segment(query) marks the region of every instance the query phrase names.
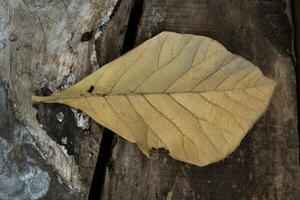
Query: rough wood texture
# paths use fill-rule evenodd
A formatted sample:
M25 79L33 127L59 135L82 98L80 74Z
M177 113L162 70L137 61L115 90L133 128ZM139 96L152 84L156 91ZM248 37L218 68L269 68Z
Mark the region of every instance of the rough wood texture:
M34 199L42 197L46 199L84 199L87 195L91 183L98 154L101 135L101 128L80 112L61 105L38 105L33 109L31 101L31 95L36 92L46 94L69 86L81 79L98 67L96 60L94 40L97 30L97 24L104 25L107 21L117 2L116 0L79 1L59 0L36 1L32 0L0 0L0 63L1 99L1 103L6 109L0 113L1 124L0 135L1 144L0 151L3 155L0 159L0 199ZM6 156L13 147L18 147L14 153L15 157L8 158ZM26 132L29 139L24 142L22 138ZM22 158L22 162L17 162L16 157Z
M300 62L299 64L300 56L300 11L299 13L300 7L300 1L296 0L292 0L293 4L292 6L294 27L294 39L296 60L297 60L296 64L296 68L297 84L298 88L297 93L298 101L299 103L300 95L300 79L299 81L300 75ZM299 114L298 112L298 116L299 118Z
M300 173L298 162L299 157L296 102L295 68L293 62L290 16L289 1L277 0L269 1L265 0L257 1L218 0L214 1L153 0L144 2L143 15L138 28L137 44L164 30L205 35L218 40L230 50L248 59L261 68L266 75L276 79L278 84L271 104L268 110L249 133L235 152L225 160L209 166L201 168L179 162L172 159L162 151L153 151L150 161L139 152L135 145L130 144L119 138L114 148L111 163L108 168L103 192L102 199L166 199L168 193L173 194L172 199L297 199L300 195L299 191Z
M109 21L105 26L101 27L97 35L95 45L96 43L96 53L98 62L101 66L113 60L121 55L123 51L123 46L128 23L129 16L133 0L123 0L118 2L113 12ZM109 159L111 155L111 149L115 137L113 133L107 129L104 129L97 163L89 196L91 200L92 199L99 197L103 190L104 179L106 171L106 167L109 166Z
M91 179L101 138L101 129L91 121L87 130L85 124L77 126L77 122L89 122L89 119L65 106L57 105L51 106L41 105L37 106L39 123L36 117L36 110L32 107L30 99L32 92L37 91L44 94L67 87L99 67L97 61L101 65L112 60L131 47L130 43L135 40L135 30L134 23L127 23L132 3L139 4L142 0L95 0L91 1L49 0L45 1L25 0L1 0L0 5L0 172L0 199L36 199L85 199ZM231 51L248 59L261 68L267 76L274 78L279 82L269 110L257 123L236 151L224 161L202 168L197 167L173 160L162 150L153 151L150 160L143 156L135 146L117 138L112 157L106 167L104 185L96 185L102 193L101 199L166 199L168 194L173 194L171 199L297 199L300 195L299 189L300 175L298 163L299 156L296 103L295 70L294 72L289 0L283 0L145 0L143 6L135 11L143 13L137 32L136 45L162 31L169 30L179 32L206 35L219 41ZM136 14L130 17L136 21L140 19ZM58 113L64 113L62 124L60 120L62 115ZM100 157L110 149L100 153Z

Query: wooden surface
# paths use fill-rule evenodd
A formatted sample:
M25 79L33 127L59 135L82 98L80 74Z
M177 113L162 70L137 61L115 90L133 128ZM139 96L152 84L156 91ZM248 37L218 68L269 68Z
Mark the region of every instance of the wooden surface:
M294 38L295 50L296 60L298 61L300 58L300 11L300 1L294 0L293 1L292 8L293 14L294 30ZM300 82L299 78L297 78L297 86L298 86L297 90L297 94L298 100L300 97ZM296 62L296 73L297 77L299 77L300 75L300 66L299 62ZM299 118L299 114L298 112L298 116Z
M248 59L261 68L266 76L276 79L278 84L270 106L268 110L249 133L235 152L223 161L201 168L173 160L162 150L156 150L152 152L151 159L147 159L135 146L118 137L115 145L112 150L112 156L106 170L105 181L102 191L101 199L166 199L167 195L172 193L172 199L297 199L299 195L299 168L298 161L299 157L297 124L295 70L293 61L292 38L289 2L281 0L265 1L232 1L218 0L214 1L154 0L150 1L146 0L143 5L142 16L137 28L136 45L162 31L168 30L177 32L198 34L212 37L223 44L231 51Z
M49 0L45 1L27 0L22 1L0 0L0 7L0 144L0 199L86 199L92 180L97 159L103 129L79 111L73 110L69 107L60 105L32 105L31 95L37 93L47 95L57 90L68 87L84 77L99 67L95 58L94 44L99 24L105 24L116 4L116 0L97 0L93 1L79 0L74 1L64 0ZM109 49L110 55L113 55L111 49Z
M0 7L0 177L0 199L32 198L37 197L41 199L86 199L92 181L90 199L133 200L131 199L160 200L172 195L172 199L260 199L298 199L300 195L299 142L298 129L295 66L292 44L292 20L289 0L115 0L72 1L68 0L50 0L44 1L26 0L22 1L0 0ZM166 150L152 150L151 159L147 159L136 147L106 130L102 133L102 128L88 118L83 118L81 113L61 105L37 105L33 108L30 98L33 93L46 94L70 86L104 64L114 59L154 35L166 30L184 33L190 33L208 36L217 40L231 51L244 57L260 67L266 76L276 79L278 84L270 106L268 110L249 133L235 152L223 161L201 168L170 159ZM81 122L88 122L88 128L77 124ZM63 113L63 121L59 121L58 113ZM97 157L98 159L95 173L93 178Z

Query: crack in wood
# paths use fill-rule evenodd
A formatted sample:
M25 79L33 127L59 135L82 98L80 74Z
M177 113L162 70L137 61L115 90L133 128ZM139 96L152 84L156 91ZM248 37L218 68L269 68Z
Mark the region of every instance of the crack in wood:
M96 199L100 199L103 192L106 174L112 154L114 146L115 134L110 130L105 128L103 132L102 140L101 140L99 153L97 162L89 194L89 200ZM143 9L144 0L132 0L132 5L131 9L127 28L123 45L121 52L123 54L134 48L138 27L139 22L142 15ZM117 12L122 0L119 0L116 4L114 9L112 13L109 18L108 23Z

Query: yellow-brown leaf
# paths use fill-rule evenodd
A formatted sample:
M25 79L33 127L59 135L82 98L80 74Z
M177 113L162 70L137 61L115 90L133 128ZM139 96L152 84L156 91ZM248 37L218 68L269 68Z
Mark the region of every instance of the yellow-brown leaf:
M149 156L149 149L162 147L168 150L171 156L176 159L199 166L203 166L220 160L224 158L237 148L244 136L267 108L275 86L275 82L268 78L264 77L260 69L241 57L231 53L216 41L206 37L187 34L180 34L169 32L164 32L150 39L126 54L106 65L70 88L54 94L48 97L39 97L33 96L32 100L36 102L55 103L65 104L82 110L102 125L112 130L130 142L136 143L145 155Z

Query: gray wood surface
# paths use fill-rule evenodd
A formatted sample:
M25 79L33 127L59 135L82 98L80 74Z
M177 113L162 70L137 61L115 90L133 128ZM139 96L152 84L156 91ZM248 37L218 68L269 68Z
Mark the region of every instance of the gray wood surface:
M68 87L81 79L99 67L95 58L95 47L94 42L98 28L98 24L105 24L116 4L116 0L100 0L92 1L78 0L74 1L68 0L0 0L0 108L0 199L83 199L87 197L93 176L98 154L102 131L102 128L80 112L72 111L69 107L57 104L53 105L38 104L32 107L31 94L37 94L48 95L53 92Z

